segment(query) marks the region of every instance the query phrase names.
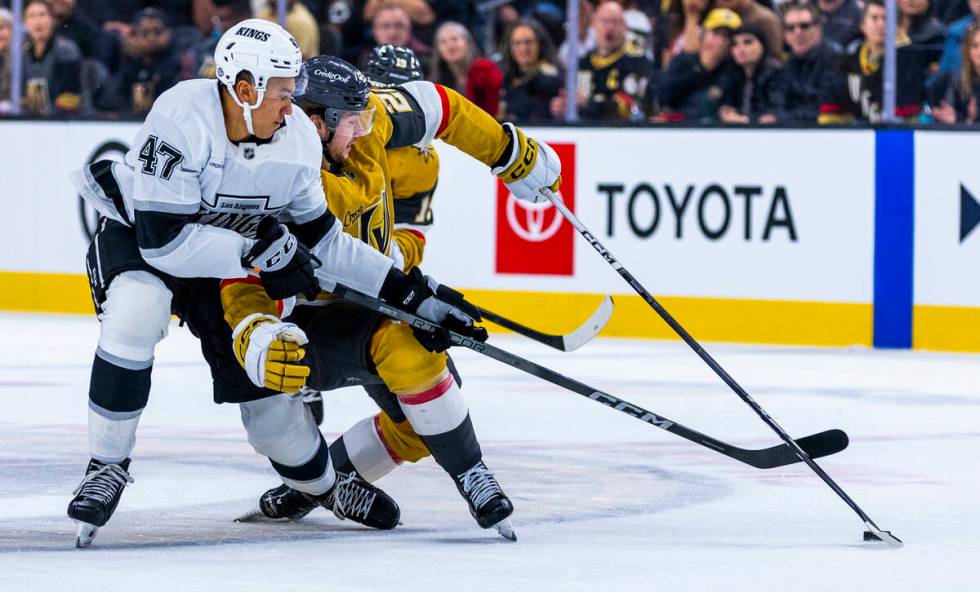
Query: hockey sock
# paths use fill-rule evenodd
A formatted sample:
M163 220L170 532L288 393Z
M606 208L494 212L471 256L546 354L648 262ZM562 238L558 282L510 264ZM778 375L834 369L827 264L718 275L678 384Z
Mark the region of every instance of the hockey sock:
M94 358L91 375L89 395L89 433L91 457L105 463L119 463L131 455L135 442L135 434L141 414L147 403L151 384L152 360L141 362L127 360L111 355L99 348Z
M336 474L330 456L329 448L321 435L314 455L306 461L298 465L292 466L280 463L270 457L270 462L285 484L292 488L314 496L322 495L332 488L336 480Z
M415 431L421 438L438 464L452 476L463 473L482 459L482 452L470 419L467 406L459 388L450 373L446 371L440 381L433 386L421 392L410 394L398 393L398 399L402 409Z

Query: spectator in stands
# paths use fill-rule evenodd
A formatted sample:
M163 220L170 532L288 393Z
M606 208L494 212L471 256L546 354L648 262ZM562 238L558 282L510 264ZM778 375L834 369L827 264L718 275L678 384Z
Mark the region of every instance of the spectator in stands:
M76 9L76 0L50 0L51 11L57 23L56 32L63 37L72 40L78 47L84 58L93 59L104 59L103 34L96 23Z
M595 5L589 0L580 0L579 5L578 34L578 44L579 56L585 55L595 47L595 32L592 26L592 22ZM563 66L569 62L569 55L568 38L559 46L558 55L558 60Z
M876 123L883 121L882 99L883 76L881 67L883 59L885 40L885 8L882 0L866 0L861 23L864 41L847 55L844 65L847 92L849 101L846 106L846 111L856 121ZM897 42L896 117L913 123L920 110L925 97L924 83L926 66L921 53L913 48L907 35L899 28Z
M430 46L434 45L434 30L439 23L449 21L470 24L467 20L467 15L455 10L452 4L470 4L470 2L461 2L455 1L447 4L434 0L365 0L363 4L363 17L365 22L373 22L382 6L391 5L399 6L409 19L413 30L417 32L425 44Z
M939 70L943 73L959 73L962 62L962 49L967 30L980 18L980 0L969 0L969 14L959 19L949 26L943 52L939 64Z
M478 49L472 36L461 24L451 21L442 24L436 31L435 40L436 45L432 60L430 80L454 89L461 93L492 116L496 117L498 112L503 75L497 66L487 59L480 57Z
M935 17L930 13L930 0L898 0L897 4L900 14L899 26L910 39L912 49L921 53L925 64L936 68L943 49L946 32L945 26Z
M743 26L739 15L728 9L713 9L706 17L701 28L696 21L698 7L692 4L687 7L690 12L686 17L684 50L673 58L662 77L659 92L659 99L662 112L658 120L668 121L715 122L718 118L723 86L735 75L735 67L730 57L731 33Z
M127 29L133 18L143 5L143 0L78 0L78 12L85 15L106 31L115 30L121 26Z
M379 12L386 7L397 6L405 13L413 24L420 25L430 25L434 23L437 16L430 5L426 0L365 0L363 11L363 15L365 22L372 22Z
M436 17L432 22L427 24L414 18L412 20L415 34L423 43L435 47L435 32L442 23L452 21L462 25L475 36L475 41L486 42L482 38L483 32L482 21L477 13L477 4L484 4L478 0L424 0ZM400 2L408 1L413 2L417 0L396 0Z
M193 59L189 60L193 63L192 69L197 77L210 78L216 78L216 70L213 58L214 51L221 34L240 22L252 17L252 10L249 0L214 0L214 8L215 30L211 37L200 42L191 52Z
M859 26L862 11L855 0L817 0L817 6L821 16L823 37L826 41L834 43L839 46L838 50L842 53L853 43L857 42L862 38Z
M580 119L596 121L616 121L642 120L649 109L646 94L650 79L653 73L653 64L636 44L627 40L627 29L622 6L616 2L606 1L598 5L593 15L592 26L595 33L595 48L587 53L578 62L578 86L576 97ZM562 92L552 103L552 114L559 119L564 117L566 96Z
M773 55L782 60L783 54L783 40L782 29L779 17L771 10L761 5L755 0L715 0L715 6L729 9L738 14L743 24L761 30L765 37L766 46L770 48Z
M287 8L286 29L297 41L304 59L320 55L320 33L318 25L312 14L304 4L295 0L289 0ZM267 0L266 5L256 12L256 17L278 23L277 0Z
M839 123L843 121L845 104L843 75L841 62L843 57L836 47L822 38L821 14L816 6L805 0L791 0L781 6L782 18L786 41L790 49L790 56L785 64L782 77L784 106L779 122L791 124L824 124Z
M376 45L390 44L397 47L405 47L412 50L417 56L425 71L428 71L432 48L422 42L413 35L412 22L408 14L399 4L389 2L380 5L374 13L374 19L371 26L372 35ZM365 66L372 49L366 49L363 54L359 63Z
M968 28L965 35L962 48L961 71L957 73L946 73L943 77L938 100L932 111L934 119L938 122L948 124L960 123L973 124L977 123L978 107L978 99L980 99L980 24L975 23Z
M665 0L660 17L657 21L656 26L655 44L663 70L670 64L671 59L683 51L688 15L693 15L698 25L702 22L712 8L712 0Z
M80 107L81 80L80 76L81 54L76 44L55 33L55 21L47 0L27 0L24 4L24 24L27 34L23 63L23 104L27 112L38 114L48 114L53 112L75 113Z
M11 12L4 8L0 8L0 114L9 113L13 107L13 102L11 98L11 51L13 19Z
M157 97L180 81L181 67L179 57L173 46L171 31L167 24L166 17L160 10L149 8L138 13L132 26L133 53L126 56L120 70L114 77L100 105L102 109L139 114L147 113Z
M774 124L783 108L782 64L769 54L761 31L748 26L743 26L732 33L732 58L737 67L724 87L718 119L726 123L745 123Z
M549 104L559 93L564 83L555 62L556 54L552 41L537 20L518 20L505 34L503 42L503 56L504 90L501 105L501 119L513 121L534 123L553 120Z
M971 10L967 0L934 0L933 4L934 8L933 13L944 25L948 26L970 14Z

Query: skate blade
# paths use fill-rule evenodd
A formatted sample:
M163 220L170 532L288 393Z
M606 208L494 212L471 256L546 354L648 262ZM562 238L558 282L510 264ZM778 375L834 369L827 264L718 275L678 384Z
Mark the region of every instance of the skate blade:
M504 538L513 542L517 542L517 538L509 519L505 519L493 526L497 533Z
M264 515L260 509L257 507L235 518L233 522L244 523L250 523L273 522L273 520Z
M76 548L85 548L91 545L97 533L99 528L93 525L85 523L79 523L79 527L77 532L75 544Z

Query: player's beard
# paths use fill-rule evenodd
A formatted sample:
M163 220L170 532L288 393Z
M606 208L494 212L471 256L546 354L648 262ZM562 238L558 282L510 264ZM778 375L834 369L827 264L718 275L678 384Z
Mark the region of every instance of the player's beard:
M334 132L330 131L326 140L322 140L323 154L324 158L331 164L342 165L347 162L353 143L342 144L338 146L333 146L335 137Z

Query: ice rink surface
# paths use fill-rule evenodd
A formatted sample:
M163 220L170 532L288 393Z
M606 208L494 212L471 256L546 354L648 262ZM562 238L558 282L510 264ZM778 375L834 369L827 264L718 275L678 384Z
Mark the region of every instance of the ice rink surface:
M0 323L0 591L93 590L244 591L327 590L519 590L980 591L980 357L901 351L710 345L713 355L795 437L837 427L851 436L849 449L819 462L876 522L907 542L901 550L861 543L862 523L810 470L800 464L763 472L467 351L454 351L485 458L517 506L512 521L520 541L514 544L476 526L449 478L431 460L404 466L378 483L401 503L403 526L389 533L362 530L319 509L299 523L263 525L233 523L265 489L278 484L274 471L246 443L236 407L211 403L209 375L192 335L175 325L157 352L150 403L143 416L131 471L136 482L126 490L117 513L88 550L73 549L74 526L64 511L87 461L86 411L89 370L99 328L92 317L5 314ZM779 443L775 435L681 342L598 340L568 355L512 336L492 336L496 344L727 442L755 449ZM375 408L358 388L328 393L323 430L330 440Z

